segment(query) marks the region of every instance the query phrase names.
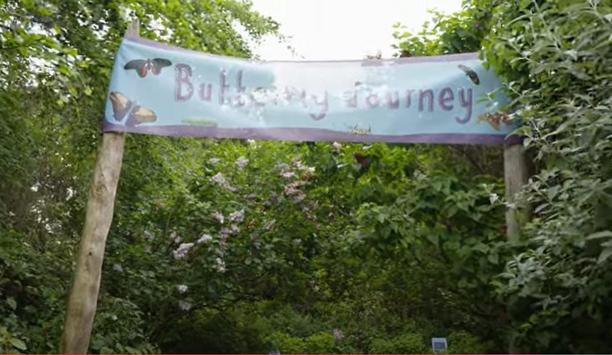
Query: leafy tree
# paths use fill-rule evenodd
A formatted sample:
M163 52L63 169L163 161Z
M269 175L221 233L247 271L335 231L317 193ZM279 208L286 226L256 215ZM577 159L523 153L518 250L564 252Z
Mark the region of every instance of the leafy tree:
M565 352L610 352L609 332L610 326L610 263L612 230L611 207L612 171L610 167L610 113L612 105L610 93L611 61L612 3L604 1L511 1L502 3L493 12L491 35L486 38L484 53L488 60L507 81L508 91L514 95L513 110L525 123L521 131L526 137L526 146L533 151L538 170L524 191L522 203L534 207L534 216L524 231L524 245L507 265L506 272L500 276L499 291L511 301L515 308L513 312L519 343L529 349Z
M509 304L516 347L531 351L576 352L609 352L610 305L609 264L611 255L610 184L612 172L609 168L610 134L610 50L609 39L612 32L611 4L604 1L466 1L462 12L448 16L437 16L432 26L427 26L417 35L399 32L396 36L401 42L398 47L404 54L432 54L482 50L481 54L505 81L508 95L514 99L508 110L524 122L519 132L525 136L525 145L534 159L536 171L523 192L519 203L533 208L533 218L524 228L522 241L516 245L508 244L506 248L510 253L506 269L493 284Z
M54 352L61 327L65 298L70 282L74 251L82 223L86 193L99 133L99 118L103 108L113 57L128 22L139 17L143 36L210 52L246 57L250 55L247 38L256 40L267 33L274 33L277 25L271 20L251 11L251 3L241 1L155 1L151 2L121 1L91 2L75 0L71 1L4 1L0 3L0 69L0 132L3 138L0 143L0 241L3 246L0 261L0 314L6 320L6 338L15 349L36 352ZM92 350L131 352L137 344L131 334L142 316L136 305L120 295L117 302L108 303L112 297L103 293ZM165 160L160 151L180 152L183 145L151 137L130 137L125 161L146 160L151 164L142 166L142 176L155 176L154 169ZM137 341L143 344L137 351L154 351L148 344L150 334L142 332ZM143 182L132 180L135 184L123 190L129 196ZM140 194L134 194L132 199L123 199L122 204L135 205ZM190 142L191 152L200 148L196 142ZM119 317L123 312L133 318L127 319ZM244 31L237 32L235 24L240 24ZM156 148L156 144L162 147L143 151L137 148Z

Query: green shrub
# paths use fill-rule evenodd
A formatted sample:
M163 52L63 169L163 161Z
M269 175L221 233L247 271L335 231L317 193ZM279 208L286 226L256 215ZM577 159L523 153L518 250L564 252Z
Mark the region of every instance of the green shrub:
M305 339L305 348L307 353L335 353L335 343L334 336L329 332L319 332L314 334L313 334Z
M100 310L95 318L93 335L91 339L90 350L95 353L158 353L159 349L150 342L144 331L145 327L142 317L142 313L135 304L124 299L112 298L109 297L102 300L100 304Z
M456 331L449 334L447 338L448 344L448 353L460 353L464 354L473 353L482 353L487 352L486 344L485 344L480 340L476 337L469 333L464 331Z
M387 354L392 353L429 353L429 348L425 345L424 340L422 335L415 333L405 333L401 335L390 339L374 339L371 343L369 353L383 353Z
M305 352L305 341L301 338L292 336L283 332L275 332L266 339L268 344L270 345L272 351L278 350L281 353L288 353L292 354L303 353Z

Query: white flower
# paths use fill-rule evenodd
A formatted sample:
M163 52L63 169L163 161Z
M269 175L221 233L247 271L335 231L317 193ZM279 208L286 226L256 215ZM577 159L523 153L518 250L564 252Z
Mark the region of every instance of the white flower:
M211 181L217 184L227 190L232 192L236 191L236 188L232 187L227 181L223 175L223 174L219 172L211 178Z
M183 293L187 292L188 290L188 286L183 284L180 284L176 286L178 292L182 294Z
M295 173L291 171L285 171L287 172L282 172L280 175L285 178L290 178L295 176Z
M181 237L177 235L177 234L174 230L170 235L170 239L175 243L180 243L181 241Z
M220 185L228 184L225 178L222 173L219 172L211 178L212 181Z
M216 267L217 271L218 271L222 273L226 271L225 264L225 262L219 257L217 257L216 260Z
M208 234L203 234L196 242L196 244L199 244L211 241L214 238Z
M284 187L284 193L289 196L290 196L302 193L299 189L300 186L304 184L304 183L305 182L297 180L299 181L294 181Z
M244 210L239 210L241 211L236 211L230 214L229 216L229 220L232 222L242 222L244 218Z
M284 171L285 170L289 168L289 165L285 163L279 163L276 165L276 169Z
M124 271L121 265L119 264L114 264L113 266L113 270L117 272L122 272Z
M255 145L256 143L257 142L253 139L247 139L247 143L250 145Z
M238 158L235 163L240 169L244 169L249 162L249 161L246 157L242 156Z
M215 157L212 158L208 160L209 164L214 165L215 165L220 162L220 159Z
M181 243L177 249L173 251L174 258L176 259L180 259L185 257L189 251L194 245L194 243Z
M149 241L154 239L154 235L150 232L147 230L146 229L143 233L143 236L145 240L149 240Z
M229 228L222 228L220 231L221 238L222 240L226 240L229 235L231 234L231 232Z
M495 193L492 193L489 195L490 203L493 204L497 201L499 200L499 196Z
M179 308L184 311L188 311L192 308L192 304L191 303L186 301L180 300L178 303Z
M305 175L306 176L311 176L313 175L315 171L315 167L306 167L305 171L304 169Z
M337 329L333 329L333 335L336 340L341 340L345 337L344 336L343 332L339 329L335 328Z
M299 170L304 170L306 166L299 160L296 159L292 161L293 165Z
M341 150L342 146L343 145L337 142L333 142L332 145L333 150L337 152L339 152Z
M212 215L213 218L217 220L220 224L223 224L224 222L224 215L221 213L217 211L215 211Z

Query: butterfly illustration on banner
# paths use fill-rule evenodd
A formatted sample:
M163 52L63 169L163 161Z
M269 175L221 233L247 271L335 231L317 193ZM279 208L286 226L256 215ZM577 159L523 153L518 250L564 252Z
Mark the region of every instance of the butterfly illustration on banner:
M479 116L479 121L484 121L490 124L493 129L499 131L501 127L501 124L508 125L512 124L510 117L507 113L501 112L497 112L495 113L486 113Z
M153 59L139 59L131 60L125 64L124 69L127 70L136 70L139 76L143 79L150 72L155 75L158 75L164 67L172 66L172 62L170 60L161 58L155 58Z
M475 71L469 67L465 65L459 63L458 68L462 70L474 84L479 85L480 83L480 79Z
M125 121L125 126L132 127L144 123L156 121L157 117L154 111L139 105L134 102L121 93L115 91L110 93L109 98L112 105L114 119L119 122Z

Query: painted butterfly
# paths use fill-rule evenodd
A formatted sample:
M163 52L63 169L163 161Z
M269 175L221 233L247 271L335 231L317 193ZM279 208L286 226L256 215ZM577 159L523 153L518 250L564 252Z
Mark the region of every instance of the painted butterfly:
M460 69L465 72L465 73L474 84L479 85L480 83L479 77L478 76L476 72L472 69L462 64L459 64L458 67Z
M502 123L506 125L510 125L510 118L508 114L503 112L499 112L497 113L487 113L483 115L485 120L496 130L500 130L500 124Z
M153 59L138 59L129 61L124 67L125 70L136 70L140 77L145 77L150 70L154 75L158 75L164 67L170 66L172 65L171 61L166 59L160 58Z
M136 103L128 98L124 95L118 92L111 92L109 96L113 110L113 115L116 121L123 121L127 117L125 125L129 127L133 127L143 123L156 121L156 114L151 110L136 104Z

